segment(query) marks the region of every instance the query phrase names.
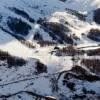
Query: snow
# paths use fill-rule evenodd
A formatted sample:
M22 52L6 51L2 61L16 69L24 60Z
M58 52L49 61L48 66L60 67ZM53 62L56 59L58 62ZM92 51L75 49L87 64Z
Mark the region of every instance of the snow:
M1 50L9 52L11 55L22 57L24 58L31 57L32 51L32 50L20 43L20 42L10 35L0 30L1 31L0 34L0 48Z
M88 48L83 48L84 50L100 48L98 45L99 43L96 42L89 39L85 36L82 36L82 33L85 33L87 35L88 31L92 28L96 28L100 29L100 26L93 22L93 13L92 11L99 7L100 7L100 1L98 0L67 0L66 2L62 2L59 0L8 0L2 0L0 3L0 12L3 16L2 23L1 21L0 25L6 28L8 28L5 23L6 23L7 19L8 16L12 16L15 17L20 18L26 22L30 25L31 25L32 29L29 33L25 38L28 41L32 43L37 47L33 49L31 49L24 45L19 41L10 35L8 33L4 32L0 29L0 50L9 52L12 55L24 58L25 59L29 61L26 65L16 68L7 69L7 65L3 66L3 64L8 64L7 63L6 61L0 61L1 66L0 67L0 77L3 81L0 81L0 95L2 94L6 94L15 93L21 91L27 90L46 96L53 96L51 95L58 96L52 92L52 89L51 84L52 86L51 77L52 75L58 73L65 71L69 71L73 66L72 57L68 56L60 56L52 55L51 52L55 50L54 49L55 46L51 46L41 47L37 44L37 42L33 40L35 33L39 32L42 36L44 41L53 41L49 34L42 29L40 25L35 22L34 24L30 22L26 19L21 16L20 16L9 10L8 11L8 7L15 7L20 9L23 10L28 13L30 17L34 18L36 20L42 17L42 18L47 17L48 21L51 22L55 22L63 24L71 30L72 31L68 33L74 34L75 33L80 39L79 44L78 42L77 48L86 47ZM44 74L44 73L37 75L36 76L35 71L36 63L37 59L41 62L47 66L47 70L48 72ZM65 8L69 8L70 9L75 10L83 14L85 14L84 13L88 15L85 22L81 20L76 16L71 14L66 11ZM99 81L97 82L91 83L85 82L84 86L90 88L88 89L93 89L98 93L100 93L100 88ZM60 89L58 94L59 96L60 92L64 94L73 94L70 90L62 85L63 76L62 75L58 85ZM16 81L21 80L27 79L28 78L30 80L23 81L13 84L11 84L3 86L1 85ZM30 100L34 99L30 97L23 93L22 95L23 95L26 100ZM60 45L60 44L56 46L59 46L60 48L68 46L68 44L64 44ZM12 97L10 100L13 98L16 100L20 100L16 97ZM70 25L65 25L66 20ZM80 83L80 81L76 82L77 80L74 82L79 83ZM75 87L80 87L80 85ZM93 46L97 46L98 47L93 47Z
M33 89L41 91L39 92L44 94L43 95L52 95L52 89L50 87L50 83L48 79L41 77L39 80L38 78L36 82L34 82L34 86ZM44 90L44 93L43 92Z

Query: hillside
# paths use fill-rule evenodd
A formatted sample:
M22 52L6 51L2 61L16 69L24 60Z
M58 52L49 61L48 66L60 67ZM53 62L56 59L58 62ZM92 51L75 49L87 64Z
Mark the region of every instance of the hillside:
M100 98L100 1L98 0L41 0L2 0L0 3L0 100L99 100Z

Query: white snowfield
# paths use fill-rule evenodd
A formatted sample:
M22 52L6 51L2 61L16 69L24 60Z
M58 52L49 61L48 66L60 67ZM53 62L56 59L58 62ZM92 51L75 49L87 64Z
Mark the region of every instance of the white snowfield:
M7 100L36 100L36 98L31 95L30 95L23 91L30 91L34 93L39 94L43 96L52 96L57 98L57 100L60 100L60 95L61 94L65 95L66 93L68 98L74 93L69 90L70 89L62 85L63 78L63 74L58 81L58 84L56 84L55 80L53 80L53 78L55 79L60 76L57 74L64 71L70 71L73 66L72 56L57 56L50 53L55 50L54 49L55 46L50 46L42 47L39 46L36 41L33 40L34 32L39 32L42 36L44 41L45 40L53 41L49 34L42 29L39 24L29 22L28 20L17 14L8 9L10 7L14 7L24 11L28 13L31 18L37 19L47 17L48 21L51 22L55 22L63 24L70 29L72 34L74 34L80 38L80 41L77 41L78 45L77 46L78 48L82 47L86 47L88 48L84 48L84 50L100 48L98 45L100 43L91 40L85 36L82 36L82 33L85 33L87 35L88 31L92 28L96 28L100 29L100 25L96 24L93 20L93 10L100 8L100 0L67 0L63 2L65 0L1 0L0 3L0 13L3 17L1 22L0 20L0 26L5 27L3 28L9 29L6 25L7 17L10 16L20 18L26 22L30 25L31 25L32 29L29 34L25 37L26 40L32 43L36 46L35 47L34 49L28 47L24 45L19 41L15 38L6 32L4 32L1 28L0 31L0 50L5 51L14 56L21 57L29 61L26 65L16 68L7 68L7 65L4 66L5 63L6 65L6 61L0 61L0 96L3 95L16 94L12 96L7 98ZM93 90L98 94L100 95L100 81L93 82L93 83L85 81L83 84L88 90ZM47 67L47 73L44 73L36 75L35 72L36 63L37 59L42 63L46 65ZM69 13L64 9L67 9L65 8L74 10L87 15L87 20L85 21L80 20L78 17ZM81 89L83 88L80 84L84 81L73 79L69 81L73 82L74 81L76 85L76 89L80 88L82 88L76 91L76 93L82 93ZM52 87L56 87L55 84L58 85L59 89L58 91L53 91ZM69 45L67 44L58 44L57 46L61 48ZM71 24L68 26L63 23L67 22ZM4 100L1 97L0 100ZM96 47L91 47L93 46L98 46ZM66 99L61 99L61 100L65 100Z
M2 31L0 31L0 49L4 51L8 51L11 55L22 57L24 58L31 57L32 51L32 50L20 43L20 42L10 35Z

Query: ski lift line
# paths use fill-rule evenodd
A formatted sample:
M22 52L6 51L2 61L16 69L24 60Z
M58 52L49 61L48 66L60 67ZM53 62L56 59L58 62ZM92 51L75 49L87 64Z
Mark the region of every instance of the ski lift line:
M35 78L29 78L31 79L27 79L16 81L14 82L1 85L0 86L3 86L1 87L8 85L21 82L22 81L24 81L33 79ZM68 94L73 92L74 94L74 91L70 91L62 94L66 94L67 93ZM75 90L75 92L80 89L82 89L82 87L78 88ZM44 95L43 98L45 97Z
M33 96L33 97L37 97L36 98L35 100L39 99L40 100L45 100L49 99L52 100L56 100L56 98L52 96L44 96L40 94L35 93L30 91L20 91L12 94L4 95L0 95L0 98L9 98L13 96L17 95L21 93L26 93Z
M0 84L0 87L7 86L7 85L19 83L25 81L34 80L41 77L36 76L38 77L36 77L28 78L24 79L11 82L3 84ZM40 76L43 77L47 77L45 76Z
M54 75L58 75L65 72L69 72L67 71L62 71L64 72L59 72L46 75L33 77L28 78L15 81L3 84L0 84L0 87L6 86L12 84L13 84L16 83L14 84L19 83L24 81L33 80L34 80L38 78L46 77L50 77Z
M49 76L50 74L49 75L41 76L40 77L28 78L16 81L4 84L0 85L0 87L6 86L12 84L16 83L14 84L19 83L25 81L32 80L37 78ZM67 95L69 93L72 93L72 91L68 92L67 91ZM77 88L77 90L76 91L82 88L81 86L81 88ZM54 75L59 73L53 73ZM66 72L68 71L63 71ZM51 73L51 75L52 75L52 74ZM80 84L81 84L81 83L80 82ZM78 83L78 85L79 85L79 84ZM66 94L66 93L65 92L65 94Z
M30 78L19 80L7 83L3 84L0 84L0 88L1 87L13 84L19 83L25 81L26 81L34 79L35 81L36 77L32 78Z
M31 80L42 77L46 77L54 74L55 75L59 73L58 71L57 73L55 73L51 74L38 77L39 76L32 78L28 78L16 81L4 84L0 85L0 87L1 87L13 84L16 83L14 84L19 83L25 81ZM74 92L72 91L68 92L62 94L64 94L68 93L67 94ZM78 88L74 91L80 90L78 89L82 89L82 87ZM68 71L63 71L66 72ZM60 71L60 73L61 73L61 72ZM80 84L81 86L81 83ZM78 85L79 85L79 84L78 83Z
M89 48L94 47L100 47L100 44L97 45L89 46L78 47L77 49Z

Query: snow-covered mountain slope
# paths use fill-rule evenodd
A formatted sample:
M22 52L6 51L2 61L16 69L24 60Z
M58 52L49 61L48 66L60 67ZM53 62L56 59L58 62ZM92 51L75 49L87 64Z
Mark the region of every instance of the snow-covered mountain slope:
M7 33L6 33L1 30L0 31L0 49L4 51L8 51L10 54L21 57L26 58L30 56L31 58L32 50L22 44L16 39Z
M9 31L15 35L15 33L20 36L20 35L29 40L33 41L34 39L36 40L40 39L46 41L51 41L59 43L67 42L68 43L72 43L72 40L69 36L65 36L69 34L66 33L71 33L76 34L77 37L78 35L78 38L81 38L82 33L86 33L87 32L92 28L96 27L97 29L99 26L97 24L93 23L93 10L97 9L100 5L99 1L92 0L85 0L87 1L81 0L66 0L65 2L60 0L43 0L42 2L39 0L29 0L31 1L25 0L21 0L23 1L17 0L18 1L12 0L8 2L5 0L3 2L2 0L0 4L1 6L0 14L1 16L1 20L2 18L0 25L5 29L8 31ZM61 28L63 27L68 28L62 32L60 31L64 29L65 28ZM22 29L17 30L18 26L22 27L20 28ZM69 41L63 37L70 39L71 41ZM16 27L15 25L16 22ZM56 28L51 28L54 27ZM46 23L46 27L45 25ZM56 30L56 34L55 32ZM42 3L39 3L40 2ZM17 23L18 22L20 23ZM60 30L57 30L58 29Z
M35 1L37 0L21 0L23 1L17 0L18 1L13 0L9 0L9 2L8 2L5 0L3 0L1 3L1 5L4 5L9 6L7 5L13 6L17 6L22 8L23 7L24 8L26 4L26 7L30 6L28 7L30 7L34 6L33 7L37 5L41 7L41 10L43 6L43 8L47 7L49 9L44 9L46 10L56 8L57 10L60 9L65 9L65 7L72 8L70 9L81 11L88 11L96 9L98 7L100 7L100 3L99 0L94 0L90 1L92 0L86 0L84 3L84 0L54 0L48 1L50 0L46 1L48 0L43 0L42 2L39 0Z
M3 99L12 100L36 100L40 99L45 100L99 100L100 98L100 39L100 1L98 0L2 0L0 3L0 62L0 100L5 100Z

